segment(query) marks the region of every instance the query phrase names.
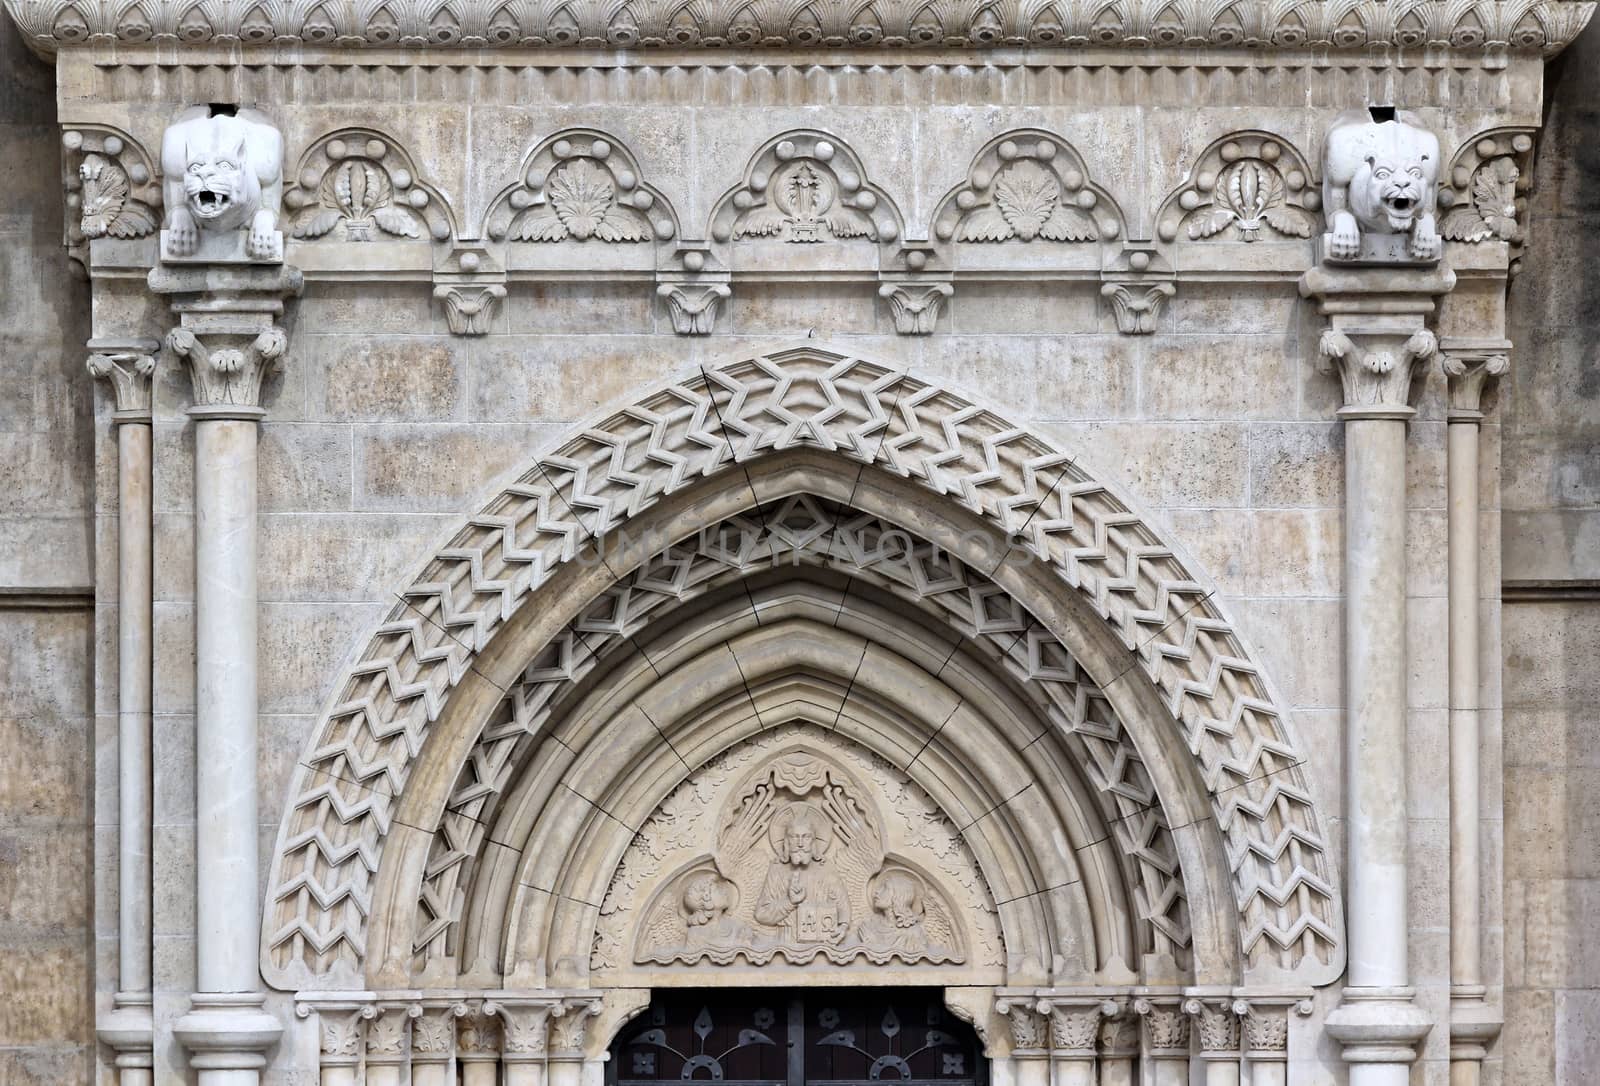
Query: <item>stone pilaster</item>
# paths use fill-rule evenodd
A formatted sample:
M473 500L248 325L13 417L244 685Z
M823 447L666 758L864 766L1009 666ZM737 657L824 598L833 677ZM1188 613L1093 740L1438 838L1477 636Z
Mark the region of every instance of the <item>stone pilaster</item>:
M1452 1086L1477 1086L1487 1047L1501 1031L1502 1013L1487 1002L1482 968L1481 942L1480 753L1481 747L1479 645L1479 436L1484 388L1509 370L1509 341L1487 339L1447 339L1441 342L1441 367L1448 384L1448 567L1450 764L1450 932L1451 986L1450 1047Z
M1438 348L1425 324L1438 296L1451 290L1455 278L1448 268L1350 267L1318 266L1301 278L1300 293L1315 298L1328 323L1319 342L1319 369L1337 375L1342 386L1346 453L1345 568L1346 594L1345 648L1348 973L1343 1003L1328 1017L1327 1032L1343 1044L1352 1086L1405 1086L1418 1043L1432 1026L1414 1002L1408 974L1408 827L1406 791L1407 712L1406 595L1406 441L1413 382Z
M588 1041L589 1020L601 1012L601 998L597 995L565 996L551 1012L548 1065L548 1086L580 1086Z
M196 845L197 912L196 987L190 1012L174 1025L174 1034L189 1052L201 1086L254 1086L282 1027L263 1010L259 965L257 740L256 455L263 379L284 357L288 339L276 322L287 298L299 292L299 271L281 267L229 268L203 265L178 268L157 267L150 275L151 290L168 296L180 323L166 337L170 351L189 366L194 401L189 413L195 422L196 799L201 816Z
M1095 1086L1095 1065L1096 1047L1101 1019L1118 1011L1116 1004L1096 996L1075 997L1048 996L1040 1001L1048 1017L1051 1064L1051 1086Z
M457 1025L457 1047L456 1056L459 1068L461 1086L496 1086L502 1040L501 1023L495 1016L480 1009L460 1018Z
M1017 1086L1048 1086L1050 1074L1048 1022L1033 992L1002 993L995 1003L996 1012L1007 1022L1011 1035L1012 1046L1013 1076Z
M455 1019L468 1012L465 1003L442 1006L423 1004L420 1015L412 1023L411 1086L447 1086L451 1061L454 1055L456 1034Z
M111 1011L98 1019L96 1036L115 1051L120 1086L149 1086L153 1081L152 956L152 748L153 576L151 386L158 346L154 340L91 339L87 367L91 375L111 388L118 445L118 895L118 988Z
M367 1025L365 1041L366 1061L365 1086L401 1086L409 1059L409 1020L421 1014L421 1008L415 1005L382 1007Z
M1297 995L1279 996L1249 994L1235 1005L1240 1009L1245 1056L1251 1068L1250 1086L1285 1086L1287 1079L1290 1012L1302 1017L1308 1016L1313 1008L1309 999Z

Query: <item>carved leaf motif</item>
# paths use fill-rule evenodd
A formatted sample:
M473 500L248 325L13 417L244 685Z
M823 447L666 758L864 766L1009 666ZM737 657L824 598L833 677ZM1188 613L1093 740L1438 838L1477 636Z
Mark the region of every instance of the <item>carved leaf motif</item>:
M156 229L158 217L154 209L137 200L129 200L124 206L121 212L110 221L108 228L108 235L119 238L134 238L148 235Z
M1060 185L1048 171L1031 161L1022 161L1017 163L999 177L994 184L994 197L1001 214L1020 240L1030 241L1039 235L1060 197Z
M595 236L605 242L641 242L650 240L652 233L651 228L640 214L616 205L596 226Z
M1189 226L1189 234L1192 239L1197 240L1210 237L1222 231L1236 219L1235 213L1228 207L1219 206L1212 209L1207 213L1195 219Z
M1443 236L1452 240L1474 242L1495 238L1507 241L1516 241L1519 233L1516 218L1516 187L1519 171L1514 160L1508 157L1491 160L1479 168L1471 182L1470 203L1458 205L1445 216L1440 227Z
M1040 229L1039 233L1041 237L1056 241L1089 241L1097 238L1097 229L1091 216L1078 208L1062 203L1052 213Z
M1277 232L1286 236L1305 238L1311 237L1315 226L1314 218L1303 209L1285 203L1266 208L1263 212L1263 217L1269 226Z
M1472 205L1461 205L1453 208L1445 214L1439 225L1439 230L1442 237L1450 240L1466 242L1477 242L1486 240L1494 235L1494 231Z
M389 234L402 237L415 238L420 237L420 231L413 217L396 206L375 208L371 217L381 230Z
M842 210L834 210L826 215L823 220L834 237L839 238L871 237L874 233L865 217L852 215Z
M976 209L963 221L959 235L959 241L1002 241L1015 237L1015 231L1002 213L992 205Z
M541 242L555 242L565 240L569 232L562 221L556 214L550 212L530 213L521 217L509 234L513 240Z
M737 237L753 237L776 236L781 234L786 217L780 210L768 207L754 209L747 214L737 230Z
M116 164L98 155L87 155L78 172L82 181L82 214L81 229L86 238L104 237L110 230L111 224L122 210L129 194L129 183L126 173Z
M342 211L332 209L323 209L297 223L292 230L293 235L298 238L316 239L327 234L344 218Z
M582 241L593 236L613 205L615 192L611 180L587 159L577 159L549 179L548 186L549 197L556 214L572 237Z

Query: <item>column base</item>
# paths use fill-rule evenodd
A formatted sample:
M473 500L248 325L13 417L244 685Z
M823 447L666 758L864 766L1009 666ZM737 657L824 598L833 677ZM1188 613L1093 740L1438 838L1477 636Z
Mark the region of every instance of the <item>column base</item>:
M1449 1031L1450 1039L1450 1057L1452 1061L1482 1061L1486 1056L1488 1047L1500 1033L1503 1027L1503 1015L1499 1008L1492 1006L1485 1001L1485 989L1481 986L1456 986L1452 990Z
M1417 1059L1417 1044L1428 1035L1433 1025L1426 1014L1412 1002L1414 990L1407 987L1348 987L1343 990L1340 1004L1325 1021L1325 1031L1342 1045L1341 1058L1351 1066L1351 1081L1383 1081L1392 1076L1402 1083L1409 1078L1409 1065ZM1358 1074L1358 1069L1384 1070L1383 1074Z
M191 1010L174 1024L173 1034L188 1052L190 1066L199 1071L202 1086L253 1084L259 1081L259 1071L267 1064L266 1051L276 1043L282 1032L282 1024L262 1010L265 995L255 992L241 993L196 993L191 998Z
M98 1039L116 1052L115 1065L119 1070L119 1081L126 1084L150 1082L153 1073L154 1057L153 1051L154 1031L151 992L126 993L119 992L114 997L112 1010L101 1016L97 1023L96 1034Z

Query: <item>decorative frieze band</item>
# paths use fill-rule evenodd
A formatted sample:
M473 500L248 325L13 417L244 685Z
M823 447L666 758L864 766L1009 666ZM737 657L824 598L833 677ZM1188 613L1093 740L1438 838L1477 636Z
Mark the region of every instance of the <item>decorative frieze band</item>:
M1429 0L1399 12L1380 0L1277 5L1265 0L1243 0L1217 5L1117 5L1068 0L1025 5L973 4L947 6L910 0L877 0L848 6L813 0L792 4L665 5L633 0L609 5L464 3L307 4L294 0L264 0L255 4L195 5L184 0L151 0L135 5L109 0L6 0L5 6L35 50L48 56L63 47L104 42L326 47L342 50L382 47L474 49L489 47L589 48L757 46L803 48L984 47L1155 47L1349 50L1385 46L1471 53L1538 50L1551 55L1565 47L1589 20L1594 4L1572 0L1537 0L1515 4L1478 0L1458 4Z

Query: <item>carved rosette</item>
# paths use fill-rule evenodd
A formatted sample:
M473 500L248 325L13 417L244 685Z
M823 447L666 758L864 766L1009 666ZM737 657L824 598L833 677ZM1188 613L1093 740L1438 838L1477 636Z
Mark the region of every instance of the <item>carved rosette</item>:
M945 300L953 294L953 285L945 281L925 282L910 281L883 283L879 289L879 295L887 301L897 333L903 335L929 335L935 330L940 310Z
M1201 155L1181 187L1166 198L1157 216L1157 233L1163 242L1231 241L1245 243L1307 239L1314 235L1320 218L1321 195L1311 183L1312 171L1303 155L1287 141L1264 131L1235 132L1211 144Z
M304 154L283 199L289 213L288 232L302 241L448 240L454 232L447 204L437 190L420 179L412 158L392 138L375 130L350 128L331 133L316 141Z
M130 239L152 235L158 226L161 191L150 155L127 134L103 125L70 127L62 135L64 185L67 209L64 243L77 260L85 260L87 243L97 238Z
M1105 190L1092 182L1081 156L1069 145L1052 134L1036 130L1020 130L996 139L979 153L969 171L967 181L945 198L934 218L934 233L940 241L977 242L1082 242L1117 239L1122 229L1122 214Z
M720 200L711 219L711 237L718 243L763 239L795 244L855 241L894 241L901 233L901 218L884 192L869 181L863 164L853 151L824 133L797 130L770 142L751 160L740 184Z
M627 148L610 136L588 129L570 129L548 138L533 151L524 164L519 182L496 199L487 218L487 235L498 241L545 243L563 242L628 244L673 239L679 231L675 213L661 192L643 181L638 162Z
M1420 329L1408 335L1360 335L1354 338L1334 328L1324 330L1319 343L1319 371L1325 374L1337 372L1342 382L1346 414L1378 410L1408 413L1412 386L1424 367L1438 352L1437 340L1431 331Z
M1142 999L1135 1002L1135 1011L1142 1019L1146 1042L1152 1054L1157 1057L1186 1058L1189 1050L1190 1018L1176 1002L1158 1002Z
M1482 418L1482 395L1488 383L1505 375L1509 370L1509 354L1512 344L1504 340L1473 340L1448 338L1440 342L1439 359L1446 380L1450 421L1476 422Z
M115 407L113 421L118 424L130 422L149 422L151 417L151 386L159 344L152 340L118 340L96 339L89 341L90 354L87 360L87 369L92 377L107 382L112 389Z
M1225 998L1220 999L1193 998L1185 1002L1184 1011L1191 1016L1198 1031L1202 1059L1224 1059L1237 1058L1240 1049L1241 1031L1241 1015L1246 1009L1245 1005Z
M1466 142L1457 153L1448 174L1442 177L1437 199L1441 210L1439 229L1444 239L1473 244L1498 240L1517 247L1524 241L1527 223L1527 196L1532 183L1533 131L1526 129L1505 128L1490 130Z

